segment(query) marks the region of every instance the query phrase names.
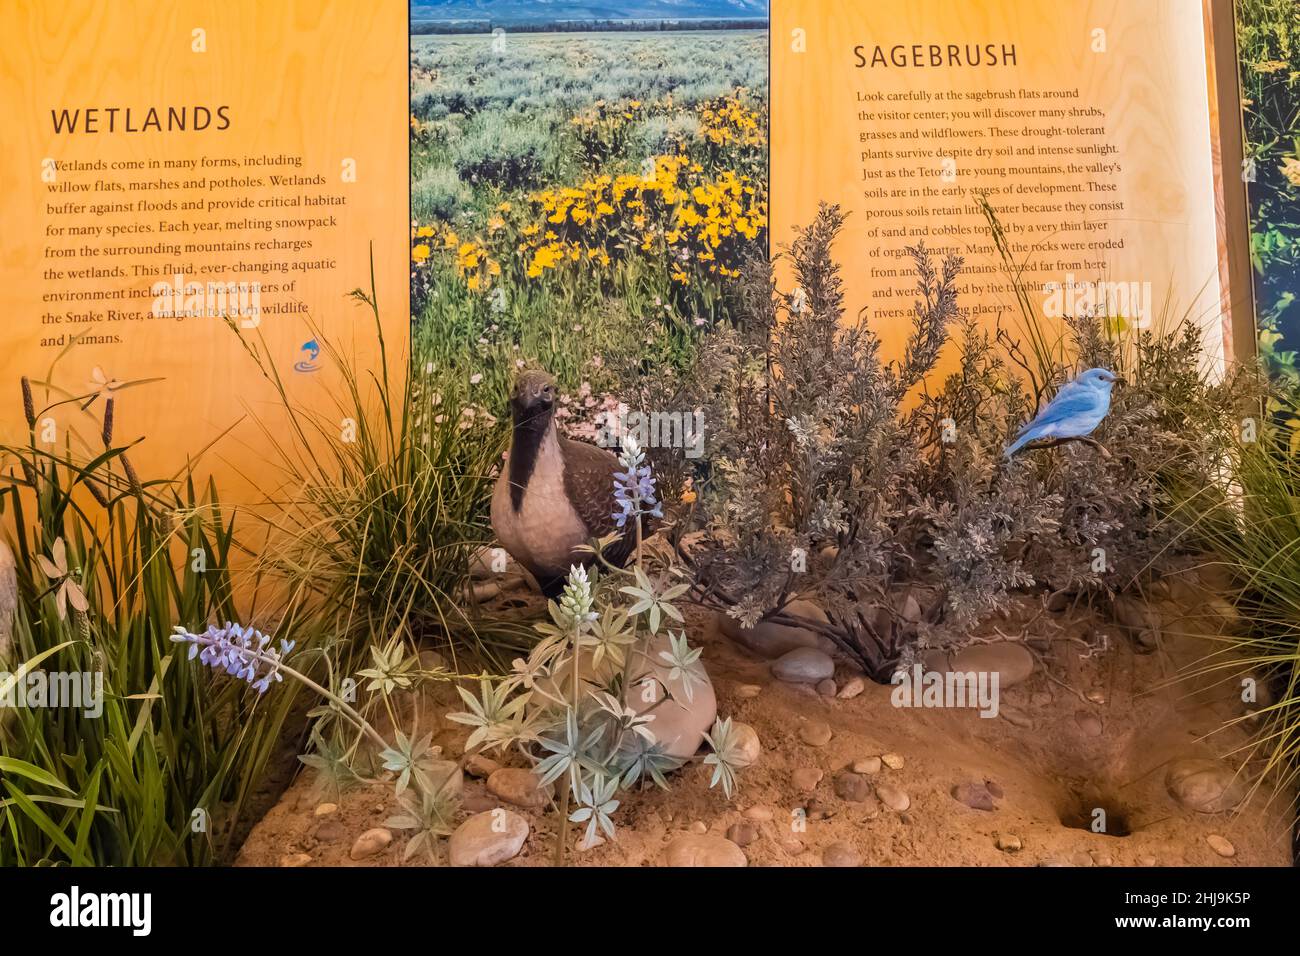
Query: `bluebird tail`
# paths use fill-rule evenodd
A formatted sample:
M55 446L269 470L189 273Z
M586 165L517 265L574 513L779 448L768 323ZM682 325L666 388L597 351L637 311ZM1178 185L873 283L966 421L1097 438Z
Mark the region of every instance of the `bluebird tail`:
M1033 435L1028 433L1024 433L1011 444L1008 446L1004 453L1004 459L1010 460L1016 452L1033 439Z

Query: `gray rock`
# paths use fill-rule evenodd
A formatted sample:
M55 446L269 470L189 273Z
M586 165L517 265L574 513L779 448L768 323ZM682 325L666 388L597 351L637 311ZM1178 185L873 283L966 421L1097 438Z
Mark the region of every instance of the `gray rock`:
M313 836L320 843L329 844L340 843L346 836L346 829L340 821L332 819L325 821L315 828Z
M793 683L809 683L813 684L833 676L835 666L831 656L819 650L805 647L791 650L772 663L771 668L773 675L781 680Z
M719 630L727 637L741 644L759 656L767 658L777 658L796 648L808 648L830 651L835 646L830 640L807 628L778 624L768 621L760 621L752 628L744 628L733 618L725 614L719 614L718 619ZM809 601L795 600L786 605L780 613L820 623L827 623L827 618L821 608Z
M669 867L746 867L748 861L740 846L728 839L714 835L686 834L675 838L667 847L665 853L666 862Z
M529 833L529 826L523 816L503 808L477 814L464 821L452 834L449 840L449 857L452 866L494 866L513 858L520 852Z
M966 782L953 787L951 794L955 800L973 809L989 812L996 810L993 795L985 784L981 783Z
M1195 758L1186 758L1172 762L1167 771L1165 783L1169 794L1183 807L1200 813L1213 813L1231 811L1244 799L1245 789L1230 767L1221 761Z
M837 796L844 800L857 803L864 802L872 796L872 787L863 775L850 771L843 771L834 778L834 789Z
M663 633L650 644L648 661L642 657L632 668L630 686L640 687L651 678L668 692L647 700L641 692L631 694L627 704L641 713L653 709L653 718L648 727L666 754L683 763L696 754L717 717L717 699L712 683L706 675L702 683L693 681L689 698L681 678L670 678L671 667L658 655L669 648L666 628Z

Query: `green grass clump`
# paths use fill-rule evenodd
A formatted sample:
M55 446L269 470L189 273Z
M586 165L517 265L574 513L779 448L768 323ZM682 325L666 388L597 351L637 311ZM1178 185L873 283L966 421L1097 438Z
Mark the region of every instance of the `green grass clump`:
M142 481L130 464L127 445L113 444L112 397L105 400L101 433L87 440L70 429L59 446L41 443L35 423L59 406L100 401L100 394L72 396L42 383L32 388L24 378L24 396L32 437L26 446L1 448L0 502L16 557L17 604L0 666L0 695L16 692L21 682L60 673L85 674L102 681L102 714L92 708L33 706L0 709L0 865L201 865L228 859L254 802L264 795L264 778L295 700L292 691L263 699L238 681L212 681L206 671L185 666L185 651L169 640L175 624L201 630L209 623L236 619L247 604L231 585L230 562L237 552L232 516L224 511L212 484L200 492L191 479Z

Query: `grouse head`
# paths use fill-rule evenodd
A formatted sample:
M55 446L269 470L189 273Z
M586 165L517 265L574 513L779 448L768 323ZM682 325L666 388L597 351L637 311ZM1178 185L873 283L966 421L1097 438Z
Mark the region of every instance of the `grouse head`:
M554 413L557 394L554 378L547 372L539 370L528 370L518 376L510 401L515 427L543 432L550 423Z

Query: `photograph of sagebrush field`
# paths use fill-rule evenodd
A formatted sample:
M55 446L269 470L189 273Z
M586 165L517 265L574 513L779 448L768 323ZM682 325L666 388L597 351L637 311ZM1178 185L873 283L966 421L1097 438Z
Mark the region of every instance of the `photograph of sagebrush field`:
M1300 706L1300 477L1287 409L1296 407L1295 377L1262 360L1208 373L1197 328L1168 306L1150 331L1101 312L1046 318L1040 296L1017 283L1011 337L973 321L958 290L965 262L915 247L916 302L902 359L884 360L871 314L846 310L841 277L859 264L838 241L846 213L825 203L788 235L770 235L766 0L647 0L629 3L412 2L410 52L411 338L404 382L352 368L340 405L364 424L358 441L302 463L295 496L253 566L289 600L255 609L227 570L202 577L166 561L168 541L209 543L223 570L233 542L213 488L188 487L171 502L130 490L152 486L114 459L76 463L17 448L16 481L36 492L38 530L24 530L5 571L10 604L0 649L10 671L64 646L104 663L110 720L27 710L1 718L0 862L297 866L1287 866L1293 861ZM1265 31L1251 13L1286 18L1264 0L1250 0L1241 23L1261 61L1294 24ZM64 507L71 479L117 492L94 517ZM1017 274L996 207L985 203L987 226L1014 284ZM1280 291L1259 327L1278 329ZM380 308L363 288L354 295L366 316Z

